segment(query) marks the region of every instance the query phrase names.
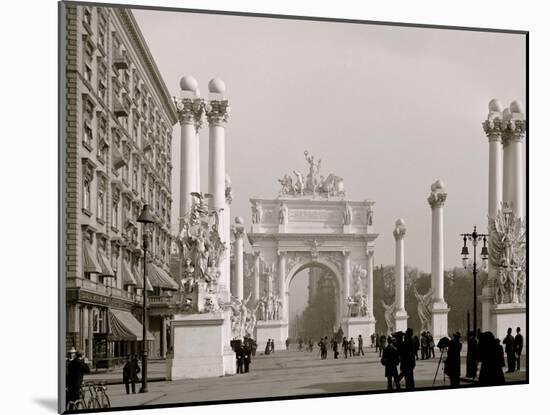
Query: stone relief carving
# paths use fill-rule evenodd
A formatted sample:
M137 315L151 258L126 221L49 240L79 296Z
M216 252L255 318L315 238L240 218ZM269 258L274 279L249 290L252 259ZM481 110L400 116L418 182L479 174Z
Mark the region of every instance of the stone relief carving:
M280 204L279 211L279 224L284 225L288 223L288 207L284 204Z
M252 206L252 223L255 224L260 224L262 220L262 206L260 202L256 201Z
M294 183L291 174L285 174L282 179L277 179L282 187L278 196L295 196L300 197L306 195L318 195L326 197L345 197L344 182L342 178L333 174L329 174L326 178L320 174L321 160L316 160L307 150L303 153L309 166L309 170L305 179L303 174L295 170L292 173L297 177Z
M387 305L382 299L381 302L384 308L384 316L387 328L387 334L388 336L392 334L393 333L395 329L394 324L394 319L393 315L395 310L396 304L395 302L389 305Z
M346 203L343 214L343 224L346 225L351 225L353 215L351 206L347 203Z
M523 220L515 216L509 204L503 203L502 208L497 214L495 218L489 218L489 258L492 266L496 269L495 292L494 302L497 304L516 303L525 303L526 266L525 228L525 224Z

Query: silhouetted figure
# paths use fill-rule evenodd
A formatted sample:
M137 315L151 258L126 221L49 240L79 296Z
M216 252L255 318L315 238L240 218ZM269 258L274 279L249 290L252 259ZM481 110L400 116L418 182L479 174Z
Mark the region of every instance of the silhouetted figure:
M461 361L460 354L461 353L462 345L460 341L461 335L458 331L457 333L453 334L453 339L448 343L447 358L446 357L444 372L450 379L451 386L460 386Z
M387 343L387 338L385 335L381 335L379 339L379 356L381 356L383 351L384 350L385 350Z
M243 354L243 359L244 373L248 373L250 369L251 358L251 354L252 355L250 342L246 341L245 340L244 346L242 350Z
M508 368L507 373L514 372L516 366L515 349L515 340L512 334L512 329L508 328L506 336L502 342L505 348L505 352L507 357L507 366Z
M268 339L264 352L265 355L269 355L271 352L271 339Z
M399 353L393 338L389 338L388 344L384 349L382 353L381 363L385 368L385 375L387 379L387 390L393 390L394 384L396 389L400 389L400 385L398 379L398 372L397 367L399 363Z
M479 385L485 386L496 385L501 385L505 383L504 373L503 373L501 364L502 356L502 347L498 345L494 335L490 332L483 332L478 336L479 342L478 346L479 354L479 360L481 363L480 371L478 381Z
M289 348L290 343L290 339L288 337L285 342L286 350L290 349Z
M298 350L301 351L302 351L303 345L303 339L300 337L298 340Z
M339 352L338 351L338 343L335 338L334 340L333 338L332 343L332 349L334 353L334 359L338 359Z
M309 339L308 345L309 349L310 354L312 352L313 352L314 343L313 343L312 339Z
M342 344L342 348L344 352L344 358L347 358L348 356L348 341L346 337L343 337Z
M244 352L243 347L240 341L237 341L235 345L236 362L237 368L237 374L242 373L244 373Z
M321 360L322 360L326 359L327 355L327 345L325 339L321 338L318 344L319 348L320 346Z
M362 334L359 334L358 339L358 346L357 355L361 355L364 356L363 345L363 339L361 335ZM372 343L371 346L372 348Z
M67 368L66 381L66 386L68 390L67 395L67 401L75 401L79 399L84 375L90 373L90 369L88 365L84 362L83 357L81 352L76 351L75 356L68 364Z
M428 358L428 339L425 332L422 332L421 334L420 341L421 355L421 359L424 360Z
M523 337L520 332L520 327L516 327L516 333L517 333L514 339L514 343L516 362L516 370L520 371L520 360L523 348Z
M434 339L431 333L429 331L426 333L428 345L428 358L435 358L435 344Z
M466 377L474 379L477 375L478 357L478 342L473 331L470 331L468 335L467 345L466 366Z
M129 394L130 392L130 384L131 388L132 394L136 394L135 385L139 381L138 374L140 372L140 368L138 362L138 358L129 356L127 362L123 368L123 382L125 385L126 393Z
M396 333L397 344L397 348L399 352L400 364L400 370L401 372L398 377L398 382L400 382L402 378L405 378L406 389L414 389L415 385L414 380L414 370L416 363L413 335L413 331L411 328L407 328L406 332L403 339L403 333L401 332Z
M415 335L413 338L415 353L415 357L417 361L419 359L418 354L418 352L420 348L420 341L418 337L418 336Z
M353 338L354 337L351 337L348 343L348 347L350 356L355 356L355 342Z

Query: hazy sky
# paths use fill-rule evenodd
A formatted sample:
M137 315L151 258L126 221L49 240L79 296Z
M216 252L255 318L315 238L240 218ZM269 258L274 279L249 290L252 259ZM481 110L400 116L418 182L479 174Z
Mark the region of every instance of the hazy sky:
M431 212L427 200L431 183L440 177L449 192L445 209L445 268L460 265L461 233L471 231L475 223L479 230L486 230L488 167L488 143L481 126L490 99L497 96L506 106L514 99L525 101L525 40L523 35L273 19L135 10L135 15L162 75L172 95L179 95L179 79L185 74L197 78L203 96L207 95L207 83L213 76L225 80L232 111L226 131L227 169L232 181L233 195L232 216L243 216L248 227L251 218L249 198L253 196L276 197L279 189L278 178L297 169L306 174L305 149L322 160L322 175L333 173L344 178L348 199L375 201L374 228L379 234L375 254L375 265L394 263L394 240L392 232L396 218L403 217L406 223L405 263L429 272ZM207 185L208 131L206 126L201 135L201 178L203 191ZM174 128L173 159L175 176L179 171L179 125ZM179 177L173 176L173 218L178 218Z

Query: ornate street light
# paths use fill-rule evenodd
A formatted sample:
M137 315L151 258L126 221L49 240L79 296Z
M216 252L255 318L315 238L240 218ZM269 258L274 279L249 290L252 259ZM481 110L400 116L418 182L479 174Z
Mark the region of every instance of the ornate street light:
M136 221L143 224L142 233L142 246L144 253L143 294L143 322L142 326L143 330L142 337L142 385L139 393L144 393L148 392L147 381L147 360L148 356L147 337L148 320L147 311L147 251L149 247L149 224L152 224L156 222L149 209L149 205L145 204L140 215Z
M483 234L477 233L476 227L475 225L472 233L461 234L464 244L461 252L464 269L471 269L473 274L473 327L474 335L477 335L477 274L478 270L477 257L477 246L480 241L484 242L480 255L482 262L481 268L486 269L489 256L487 246L487 240L488 234ZM468 240L472 243L473 249L473 263L469 264L469 252L467 244Z

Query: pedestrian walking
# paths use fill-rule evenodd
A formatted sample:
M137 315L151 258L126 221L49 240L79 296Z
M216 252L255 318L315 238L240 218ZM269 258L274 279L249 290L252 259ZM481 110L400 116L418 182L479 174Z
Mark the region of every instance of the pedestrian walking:
M426 333L427 332L422 332L421 335L420 340L421 356L421 360L424 360L428 358L428 339Z
M388 338L388 345L384 349L382 353L381 363L385 368L385 376L387 379L387 390L393 390L394 384L396 389L400 389L400 385L398 381L397 382L398 372L397 367L399 363L399 354L393 338Z
M359 334L358 339L358 349L357 354L360 355L364 356L363 345L363 339L361 335L362 334ZM372 343L371 346L372 348Z
M286 350L290 349L289 348L290 340L288 337L285 342Z
M129 356L127 362L123 368L123 383L125 384L126 394L130 394L130 385L131 387L132 394L136 393L135 385L139 380L138 375L141 370L139 366L137 357L133 356L133 357Z
M235 348L236 360L237 370L237 374L244 373L244 351L240 341L237 341L236 347Z
M484 332L479 334L478 338L479 340L479 359L481 363L478 381L478 385L487 386L501 385L505 383L505 378L502 369L504 362L503 351L502 346L499 346L494 336L491 332Z
M457 333L453 334L453 339L449 343L447 351L447 357L445 361L444 373L450 378L451 386L460 386L461 361L460 354L462 346L460 341L461 335L458 331Z
M381 335L379 338L379 358L382 354L382 353L386 346L387 341L387 337L385 335Z
M520 327L516 327L516 333L517 333L514 339L514 344L516 363L516 370L519 371L520 369L520 360L523 348L523 337L520 332Z
M334 353L334 359L338 359L339 352L338 351L338 342L333 337L332 342L332 349Z
M512 329L508 328L506 336L502 342L504 346L507 359L507 368L508 366L507 374L515 371L516 364L515 351L515 339L512 335Z
M427 334L428 350L428 358L435 358L435 344L434 339L431 333L428 330Z
M251 352L251 347L250 342L246 341L245 341L243 349L243 354L242 358L244 369L244 373L248 373L250 369L251 357L252 353Z
M348 354L348 341L346 337L343 337L342 343L342 347L344 354L344 358L346 358L347 360Z
M354 337L351 337L348 344L350 356L355 356L355 342L353 338Z
M414 343L415 355L416 360L418 360L419 359L418 352L420 348L420 341L418 337L418 336L415 335L413 338Z
M402 332L396 333L397 343L397 348L399 352L400 366L400 373L397 379L399 383L405 377L406 389L415 389L414 374L414 370L416 363L414 348L413 331L411 328L407 328L404 337Z

